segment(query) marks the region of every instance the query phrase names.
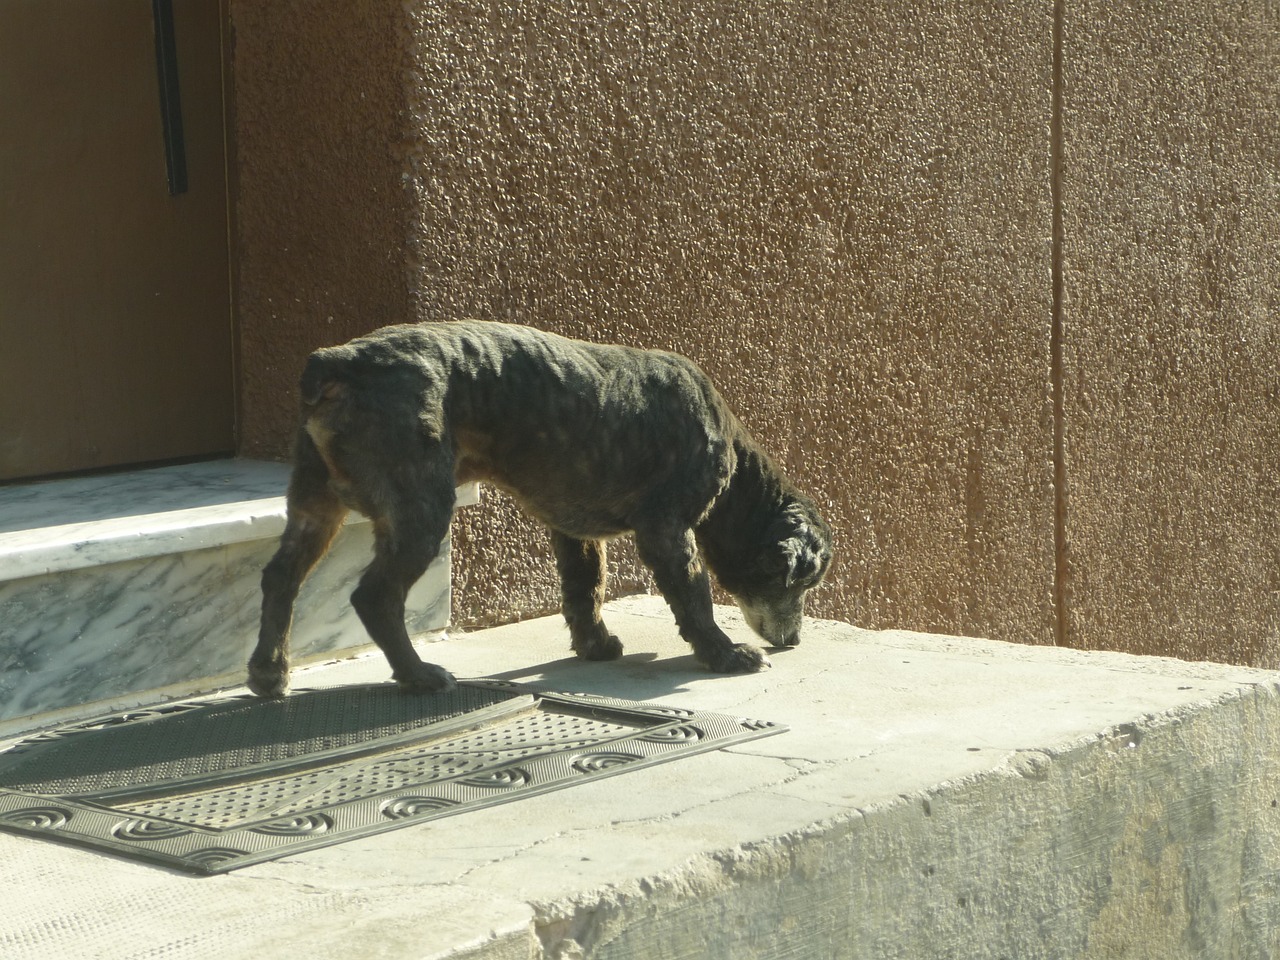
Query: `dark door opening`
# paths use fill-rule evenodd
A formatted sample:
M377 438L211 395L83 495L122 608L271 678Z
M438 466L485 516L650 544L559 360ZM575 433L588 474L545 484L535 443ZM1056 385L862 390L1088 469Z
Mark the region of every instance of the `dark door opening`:
M222 33L225 16L219 0L0 0L0 254L0 480L231 452L234 445L233 337L230 298ZM176 189L175 160L182 163ZM163 21L171 9L168 38Z

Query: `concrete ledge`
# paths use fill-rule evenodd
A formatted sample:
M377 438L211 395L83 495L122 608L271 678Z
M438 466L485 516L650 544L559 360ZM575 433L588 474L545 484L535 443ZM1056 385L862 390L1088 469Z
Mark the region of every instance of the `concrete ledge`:
M1075 958L1268 957L1280 949L1280 692L1275 674L1240 668L896 632L872 633L830 621L810 623L802 647L775 655L773 670L751 677L712 677L691 662L660 599L636 598L611 604L607 617L628 648L619 664L589 664L566 658L568 635L555 617L453 638L430 646L430 657L463 676L491 676L769 719L791 726L782 736L201 880L19 836L0 835L0 880L10 892L0 919L0 953L7 958L156 955L294 957L299 950L366 957L569 958ZM362 682L388 674L376 657L316 668L295 679L298 686ZM722 609L729 632L747 639L741 620Z

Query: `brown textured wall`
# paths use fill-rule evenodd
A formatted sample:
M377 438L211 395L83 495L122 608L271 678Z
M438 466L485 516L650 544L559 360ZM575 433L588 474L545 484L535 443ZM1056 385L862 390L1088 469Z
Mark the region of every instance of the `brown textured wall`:
M1213 0L1147 5L1141 9L1090 1L1069 3L1065 27L1065 249L1071 642L1079 645L1280 666L1280 557L1276 547L1280 524L1280 401L1276 368L1280 329L1280 24L1269 0L1222 4Z
M406 317L411 309L405 266L409 198L402 179L405 108L405 36L402 4L375 0L356 5L319 0L258 3L231 0L232 52L236 275L236 306L241 334L240 369L241 454L282 458L288 451L296 411L295 388L302 361L312 349Z
M994 3L710 3L693 0L518 3L487 13L468 2L428 0L413 13L415 244L419 317L470 315L523 322L579 336L674 348L700 361L760 439L825 508L838 536L838 558L815 611L870 626L893 624L1046 642L1051 636L1052 539L1048 351L1050 203L1046 136L1050 107L1050 8ZM502 503L467 512L454 528L464 570L458 603L466 620L498 619L549 607L556 599L544 538Z
M1280 665L1275 508L1277 279L1280 275L1277 129L1280 34L1267 0L1150 5L1137 12L1090 2L781 2L518 0L502 6L447 0L362 4L357 15L333 0L265 5L234 0L239 272L246 454L284 455L293 411L293 383L306 350L401 318L485 317L523 322L574 335L678 349L701 361L761 440L824 507L836 529L838 558L814 611L868 626L900 626ZM545 535L493 493L455 523L455 613L462 624L518 619L556 604ZM614 563L622 591L646 583L625 547ZM1068 482L1057 498L1066 549L1055 549L1055 465Z

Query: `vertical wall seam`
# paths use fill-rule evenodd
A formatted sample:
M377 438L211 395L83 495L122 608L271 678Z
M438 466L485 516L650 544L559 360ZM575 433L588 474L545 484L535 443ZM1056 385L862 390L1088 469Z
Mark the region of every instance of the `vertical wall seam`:
M1065 0L1054 0L1052 30L1050 153L1051 231L1051 280L1050 377L1052 400L1053 490L1053 537L1054 567L1052 596L1053 610L1053 641L1061 647L1069 643L1069 583L1070 569L1067 544L1068 501L1066 448L1064 342L1064 221L1063 200L1064 178L1064 104L1063 73Z

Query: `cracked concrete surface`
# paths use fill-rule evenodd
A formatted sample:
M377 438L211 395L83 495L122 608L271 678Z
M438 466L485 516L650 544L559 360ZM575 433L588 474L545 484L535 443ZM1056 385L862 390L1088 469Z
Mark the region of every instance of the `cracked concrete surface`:
M212 877L198 878L24 837L0 835L0 956L8 958L295 957L301 949L328 956L486 960L1005 957L1269 957L1280 949L1280 711L1276 674L1233 667L810 623L800 648L776 654L772 671L745 677L714 677L693 663L660 599L640 597L611 603L607 618L628 649L616 664L570 660L567 634L556 617L487 630L431 644L425 654L461 676L489 676L783 722L785 734ZM298 687L382 680L387 668L378 656L313 668L294 679ZM748 639L736 610L718 612L731 635Z

